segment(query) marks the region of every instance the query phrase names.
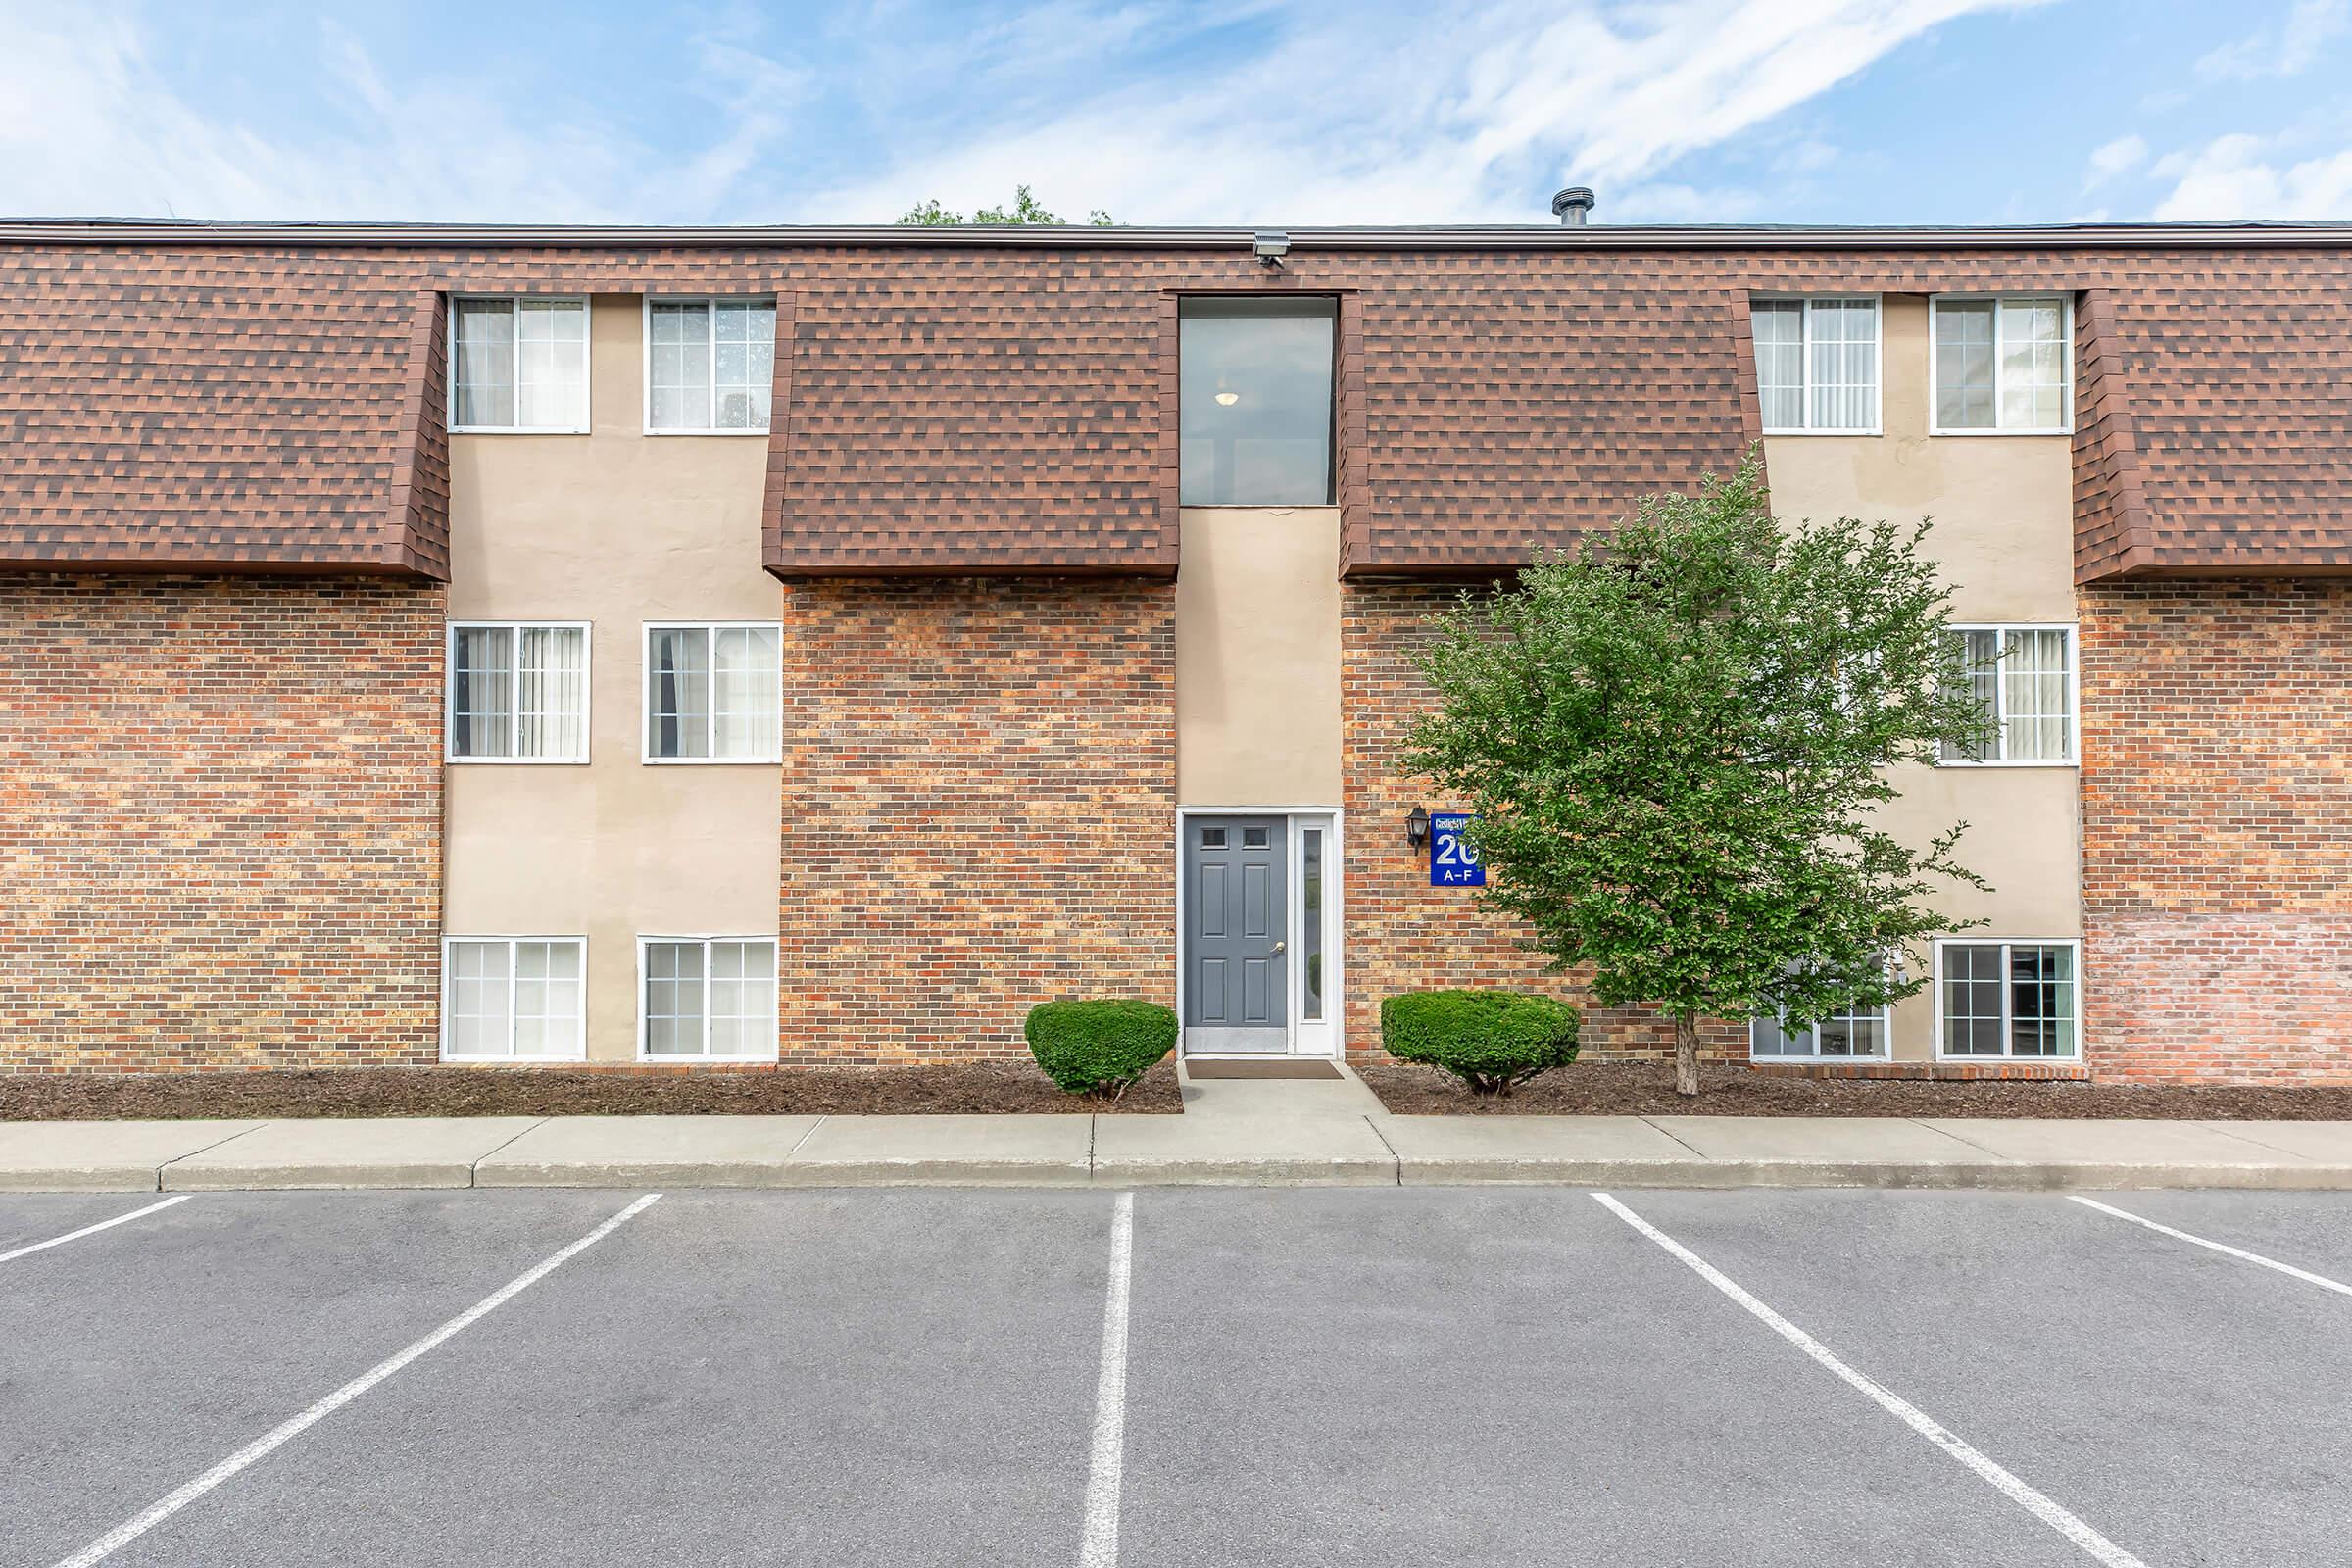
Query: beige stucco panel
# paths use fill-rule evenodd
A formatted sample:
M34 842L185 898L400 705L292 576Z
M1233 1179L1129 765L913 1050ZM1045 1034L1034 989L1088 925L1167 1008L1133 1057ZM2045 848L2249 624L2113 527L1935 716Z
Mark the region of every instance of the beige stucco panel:
M1176 601L1178 800L1184 806L1337 806L1341 796L1339 515L1337 508L1187 508L1181 514L1182 550Z
M782 590L760 565L760 512L767 451L764 437L648 436L644 431L642 307L635 296L599 296L591 303L591 436L460 436L452 438L452 619L580 619L591 622L591 760L586 766L452 764L447 791L445 927L452 934L585 935L588 940L588 1050L592 1060L634 1056L638 935L765 935L774 932L778 912L781 789L776 765L647 765L640 760L644 629L647 620L778 620Z

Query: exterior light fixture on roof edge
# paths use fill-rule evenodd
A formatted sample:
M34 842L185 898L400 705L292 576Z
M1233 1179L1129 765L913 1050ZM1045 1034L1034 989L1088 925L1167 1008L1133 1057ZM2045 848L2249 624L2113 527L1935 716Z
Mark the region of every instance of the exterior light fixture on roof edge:
M1290 248L1290 238L1286 232L1273 230L1260 230L1253 235L1253 254L1262 265L1272 268L1280 268Z

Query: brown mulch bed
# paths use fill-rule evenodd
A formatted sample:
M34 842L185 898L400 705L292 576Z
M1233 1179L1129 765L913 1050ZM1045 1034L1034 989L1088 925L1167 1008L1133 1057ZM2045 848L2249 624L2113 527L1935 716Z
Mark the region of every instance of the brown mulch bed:
M1402 1114L1689 1114L1770 1116L1927 1116L2022 1118L2352 1120L2352 1085L2303 1088L2142 1086L2042 1081L1822 1080L1760 1074L1737 1067L1702 1067L1700 1096L1691 1101L1675 1094L1671 1064L1642 1062L1593 1062L1549 1072L1506 1097L1472 1096L1451 1076L1428 1067L1394 1063L1359 1066L1358 1075L1392 1112Z
M739 1114L1181 1113L1183 1102L1173 1063L1158 1064L1116 1100L1064 1094L1032 1065L1018 1062L869 1069L812 1068L751 1072L617 1072L557 1068L394 1067L137 1075L52 1074L0 1077L0 1120L39 1120L521 1115Z

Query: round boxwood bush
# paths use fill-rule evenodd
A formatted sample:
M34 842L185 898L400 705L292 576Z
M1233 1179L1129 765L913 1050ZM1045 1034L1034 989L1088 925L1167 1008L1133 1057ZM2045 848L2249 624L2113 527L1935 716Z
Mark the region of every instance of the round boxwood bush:
M1572 1005L1553 997L1506 991L1458 989L1405 994L1386 998L1380 1009L1384 1049L1398 1059L1439 1067L1458 1076L1473 1094L1507 1094L1515 1085L1575 1060L1581 1017Z
M1025 1022L1024 1035L1038 1064L1058 1087L1068 1093L1102 1093L1115 1098L1177 1046L1179 1031L1178 1017L1171 1008L1139 1000L1054 1001L1033 1006Z

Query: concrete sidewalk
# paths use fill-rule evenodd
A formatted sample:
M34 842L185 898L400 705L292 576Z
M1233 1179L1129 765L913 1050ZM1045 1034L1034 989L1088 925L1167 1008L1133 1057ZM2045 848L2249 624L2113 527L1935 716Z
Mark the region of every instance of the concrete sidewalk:
M1550 1184L1618 1187L1867 1186L2005 1189L2240 1188L2352 1190L2352 1123L1636 1116L1393 1116L1284 1094L1172 1115L438 1118L240 1121L0 1123L0 1189L130 1191L291 1188L998 1186Z

